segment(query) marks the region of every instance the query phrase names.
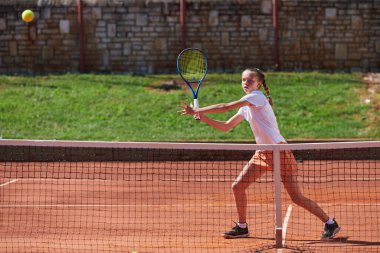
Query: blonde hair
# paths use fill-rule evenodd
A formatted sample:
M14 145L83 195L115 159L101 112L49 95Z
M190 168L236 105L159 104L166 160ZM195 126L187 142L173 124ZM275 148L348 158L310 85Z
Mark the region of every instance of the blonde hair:
M247 68L249 69L245 69L244 72L247 71L254 73L258 78L258 82L259 80L262 84L264 88L266 95L267 98L270 105L273 105L273 103L272 99L270 95L270 91L268 85L266 84L265 77L264 73L259 69L257 68Z

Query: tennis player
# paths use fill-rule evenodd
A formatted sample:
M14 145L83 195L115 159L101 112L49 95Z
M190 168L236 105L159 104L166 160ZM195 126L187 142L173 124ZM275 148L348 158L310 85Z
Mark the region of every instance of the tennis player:
M196 109L184 102L179 107L183 109L177 113L184 115L200 115L200 121L205 123L219 130L226 132L235 127L244 120L248 121L258 144L283 144L287 142L280 133L278 127L276 118L272 108L272 100L269 93L269 88L265 81L265 77L262 71L256 68L244 70L242 74L242 87L246 95L239 100L228 103L218 104ZM271 151L257 151L243 169L232 185L238 216L238 221L235 226L231 230L224 233L224 238L243 238L249 236L249 232L246 219L247 207L247 200L246 189L268 171L273 169L273 157ZM304 208L319 218L324 224L324 231L321 236L322 239L333 238L340 228L337 222L326 214L317 203L309 199L303 195L297 182L297 166L296 161L291 151L282 151L280 155L281 163L281 175L283 183L293 202L298 205ZM229 111L239 109L237 113L225 122L212 119L204 114L221 113ZM261 86L265 89L266 95L260 90Z

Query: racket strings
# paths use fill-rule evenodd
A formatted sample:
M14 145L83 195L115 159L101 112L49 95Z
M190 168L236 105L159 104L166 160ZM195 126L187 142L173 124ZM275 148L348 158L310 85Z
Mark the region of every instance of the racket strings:
M204 56L200 51L194 50L189 50L185 52L180 56L180 70L183 77L189 82L199 82L203 77L206 73L206 61Z

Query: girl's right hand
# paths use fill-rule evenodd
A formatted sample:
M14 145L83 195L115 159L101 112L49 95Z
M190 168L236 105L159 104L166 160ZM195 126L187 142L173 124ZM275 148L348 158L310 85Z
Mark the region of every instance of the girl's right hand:
M179 113L182 115L193 115L195 118L196 113L194 109L195 108L193 108L188 104L186 102L182 101L182 105L177 106L183 109L179 111L176 112Z

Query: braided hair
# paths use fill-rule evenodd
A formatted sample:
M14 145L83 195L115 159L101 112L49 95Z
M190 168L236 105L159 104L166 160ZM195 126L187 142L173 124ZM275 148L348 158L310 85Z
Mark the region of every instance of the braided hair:
M257 75L259 82L260 80L262 84L266 94L266 96L270 105L273 105L273 103L272 99L270 95L270 91L268 85L266 84L265 77L264 73L259 69L257 68L248 68L250 69L246 69L247 72L247 70L251 72L252 72Z

